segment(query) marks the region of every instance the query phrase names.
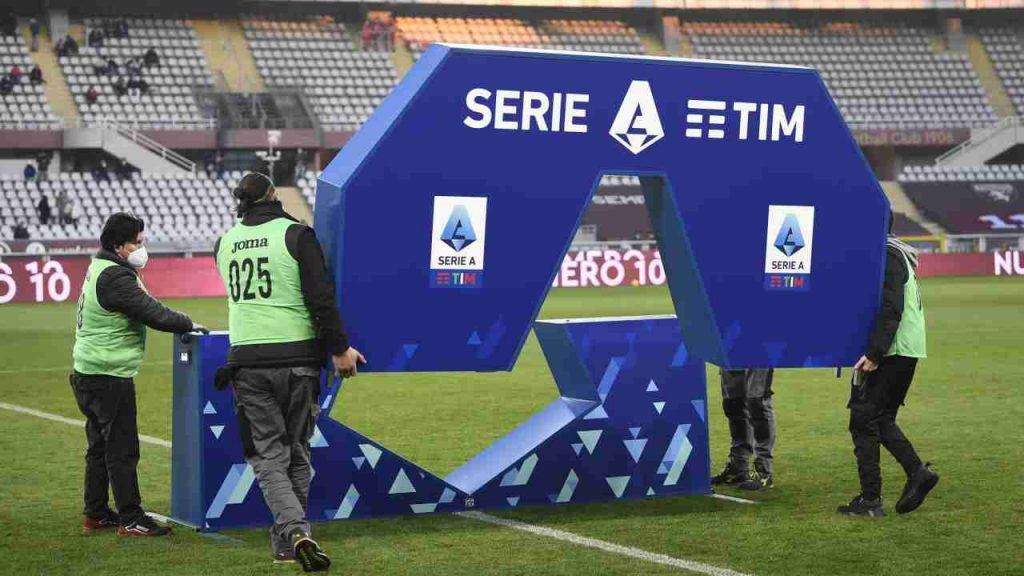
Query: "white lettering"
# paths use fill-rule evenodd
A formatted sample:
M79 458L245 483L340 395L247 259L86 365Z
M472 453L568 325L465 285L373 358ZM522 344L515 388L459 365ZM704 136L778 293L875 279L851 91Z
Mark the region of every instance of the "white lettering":
M1013 275L1012 259L1013 252L1009 251L1002 252L1004 253L993 252L995 269L994 273L997 277L1004 274L1009 275Z
M740 113L739 138L741 140L746 140L747 138L749 122L749 117L750 113L755 112L757 108L757 104L748 102L733 102L733 110Z
M585 94L576 94L570 93L566 95L564 128L565 132L584 133L588 132L586 124L577 124L573 121L577 119L584 120L586 115L586 109L578 108L575 105L589 102L589 95Z
M549 103L547 96L543 93L530 91L523 92L523 110L521 130L530 130L531 126L531 119L535 122L539 130L544 131L548 130L544 114L548 111Z
M480 117L475 119L468 115L464 120L464 124L470 128L479 129L487 127L491 121L491 113L489 107L477 101L481 99L489 99L492 94L489 90L482 88L474 88L467 93L466 98L466 105L470 111L480 115Z
M802 105L795 106L792 116L787 119L784 105L780 104L774 104L772 118L772 141L778 141L781 136L792 136L796 142L802 142L803 138L804 116L805 107Z
M515 104L508 103L508 101L517 101L520 97L520 92L511 90L497 90L496 97L494 128L502 130L516 130L519 124L514 119L509 119L508 116L514 116L517 111Z

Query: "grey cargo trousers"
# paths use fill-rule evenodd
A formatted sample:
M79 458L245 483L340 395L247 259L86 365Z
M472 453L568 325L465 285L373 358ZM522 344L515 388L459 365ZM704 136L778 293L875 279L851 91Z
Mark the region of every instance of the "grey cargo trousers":
M748 469L752 455L761 462L767 472L773 473L773 452L776 434L772 395L773 369L720 370L724 412L728 419L731 438L730 459L736 466L744 470Z
M238 368L234 374L233 385L236 411L246 460L252 466L266 502L273 516L274 523L270 531L272 547L275 553L291 550L289 537L296 528L308 533L310 529L306 514L311 471L309 442L319 410L315 395L319 390L319 369L314 367L293 368Z

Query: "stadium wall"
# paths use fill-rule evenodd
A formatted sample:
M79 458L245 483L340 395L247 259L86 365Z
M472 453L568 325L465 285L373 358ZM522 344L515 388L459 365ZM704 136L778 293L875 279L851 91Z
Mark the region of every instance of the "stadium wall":
M6 256L0 260L0 304L77 301L90 257L83 255L69 256ZM569 288L664 285L667 277L657 250L587 250L568 252L552 286ZM142 273L147 290L156 298L224 297L225 293L212 256L182 257L154 255ZM951 276L1024 276L1024 251L1002 251L998 252L947 254L921 254L918 272L920 277Z

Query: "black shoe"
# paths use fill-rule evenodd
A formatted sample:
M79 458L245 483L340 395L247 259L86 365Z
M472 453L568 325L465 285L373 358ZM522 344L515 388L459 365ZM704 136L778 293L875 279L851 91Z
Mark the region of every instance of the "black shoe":
M300 564L304 572L311 572L326 571L330 566L331 562L329 558L312 538L309 534L301 530L295 530L291 535L290 539L292 544L295 558Z
M914 511L921 505L928 494L937 484L939 480L939 475L930 469L930 463L925 463L919 470L908 479L902 495L895 507L896 512L900 514L908 513Z
M766 467L760 461L755 462L754 471L747 480L740 484L739 488L743 490L756 491L773 487L774 483L773 478L773 474L767 471Z
M850 516L880 517L885 516L881 498L868 500L859 495L847 505L839 506L837 509L839 513Z
M144 515L129 523L121 525L117 531L118 536L127 536L156 537L169 535L172 531L169 527L158 524L148 515Z
M711 482L712 485L732 485L744 483L752 479L748 469L739 467L730 460L719 475L712 477Z

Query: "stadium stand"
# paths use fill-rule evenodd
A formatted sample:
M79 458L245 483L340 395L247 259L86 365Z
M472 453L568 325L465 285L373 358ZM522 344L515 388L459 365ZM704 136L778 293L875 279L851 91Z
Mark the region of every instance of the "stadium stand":
M95 124L104 119L111 119L135 128L160 129L210 129L214 121L201 113L194 94L194 87L211 87L214 82L193 30L186 21L169 19L126 18L128 36L121 38L106 34L99 48L82 41L77 55L63 55L59 59L82 118L86 124ZM128 84L134 76L148 83L148 90L133 90L119 96L114 85L119 76ZM87 18L85 22L88 31L110 29L119 21L99 18ZM154 48L160 61L158 65L148 66L143 64L145 53ZM98 75L97 68L105 66L110 59L118 65L117 73ZM132 58L137 60L140 71L138 75L129 73L129 62ZM91 86L99 93L95 103L89 103L87 95Z
M914 165L906 166L898 178L900 182L937 182L960 181L1024 181L1024 165L1015 165L1004 164L1000 165L962 166L926 165L922 166Z
M909 180L902 183L904 191L921 213L954 234L1020 234L1024 227L1024 172L1019 169L1008 174L1001 171L978 175L968 180L963 173L951 174L943 172L941 180Z
M636 54L643 54L644 50L636 30L625 22L598 20L542 20L532 23L525 20L506 18L456 18L398 17L397 22L398 30L416 59L432 42L470 43L532 48Z
M1024 116L1024 28L1004 26L1002 27L983 27L979 29L979 34L1007 93L1014 105L1018 114Z
M687 22L682 26L697 56L708 59L755 61L812 66L820 70L848 122L859 128L954 128L983 126L994 122L996 117L966 52L937 52L931 42L935 36L930 29L903 23L833 22L817 25L804 25L780 22Z
M61 121L52 111L45 95L43 85L30 83L29 76L33 63L24 40L20 35L10 36L2 35L0 39L0 77L7 75L16 65L22 73L19 83L13 84L10 94L4 94L0 90L0 126L30 129L60 129Z
M0 238L11 238L14 225L19 222L27 223L32 240L98 239L105 217L119 210L131 211L146 219L148 239L157 242L182 242L197 246L212 246L212 241L234 223L230 200L230 191L242 174L238 172L227 174L225 179L210 179L205 174L193 175L134 174L131 180L119 180L112 176L109 180L95 180L92 173L64 172L56 179L38 182L29 182L6 175L0 175ZM40 222L35 207L44 194L52 207L56 206L58 196L63 193L74 205L75 223L62 225L52 221L44 225Z
M299 21L281 21L249 18L243 21L244 30L260 73L268 87L302 88L323 128L329 131L349 131L357 129L369 116L397 81L397 73L388 53L358 50L344 25L322 18Z

